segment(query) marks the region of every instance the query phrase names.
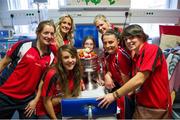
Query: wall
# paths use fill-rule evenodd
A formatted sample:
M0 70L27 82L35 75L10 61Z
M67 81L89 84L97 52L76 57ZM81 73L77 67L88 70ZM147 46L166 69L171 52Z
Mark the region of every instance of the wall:
M66 0L66 5L69 6L75 7L78 6L78 7L83 6L92 6L97 7L106 6L110 6L108 7L113 6L124 7L129 8L130 6L130 0L94 0L94 2L91 0L89 0L87 3L86 0L82 1L83 0Z
M0 0L0 11L7 11L8 9L8 7L7 0Z
M176 10L165 10L159 9L161 10L145 9L129 9L130 5L130 0L118 0L117 5L112 5L106 6L108 3L105 4L104 1L108 2L106 1L108 0L101 0L103 5L92 5L89 3L87 5L91 7L84 7L85 2L84 1L81 7L77 6L77 1L75 0L67 0L67 4L71 7L70 8L60 7L60 9L58 10L48 10L48 15L47 15L49 19L53 19L56 21L59 17L61 15L65 13L70 13L73 17L75 21L75 23L80 24L78 23L85 24L92 24L95 15L99 14L103 14L108 17L108 19L112 22L110 23L119 24L123 24L125 20L125 12L129 12L129 17L128 15L127 23L172 23L177 24L179 23L180 15L180 9ZM13 21L14 25L24 25L31 24L36 21L38 21L38 15L37 10L22 10L16 11L18 10L8 11L8 9L7 0L0 0L0 26L11 26L12 22L10 15L14 15L14 17ZM180 4L180 0L178 0L178 9ZM41 10L41 14L43 13ZM82 0L77 0L80 1Z
M8 9L7 1L5 0L0 0L0 11L7 11ZM4 27L2 25L2 20L0 16L0 28Z
M79 10L75 11L75 10L66 11L52 10L48 10L48 16L50 19L54 19L56 21L59 17L60 16L65 13L70 13L73 17L75 21L75 23L88 24L92 24L93 22L94 17L98 14L103 14L108 17L108 18L112 23L119 24L124 23L125 19L125 12L129 12L129 17L128 15L127 23L169 23L176 24L179 22L180 14L180 9L176 10L168 10L160 9L162 10L144 9L130 9L129 11L111 10L107 10L98 10L97 11L91 10ZM3 25L6 26L11 25L11 21L10 16L12 13L14 16L14 24L16 25L20 25L31 24L32 21L37 21L38 17L38 15L37 10L21 10L19 11L16 10L12 11L6 11L0 12L0 19Z
M180 9L180 0L178 0L177 8ZM178 25L180 25L180 17L179 20Z

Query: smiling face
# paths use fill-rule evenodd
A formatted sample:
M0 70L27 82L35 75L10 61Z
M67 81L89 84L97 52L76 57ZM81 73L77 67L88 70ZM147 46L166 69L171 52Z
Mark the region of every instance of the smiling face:
M142 46L143 46L144 42L146 42L148 38L148 35L146 34L141 26L137 24L133 24L131 25L130 25L125 28L124 29L121 35L122 35L121 37L126 46L130 51L135 51L133 52L138 53Z
M87 48L89 48L90 51L93 51L94 47L94 43L92 39L88 39L84 42L84 46L82 47Z
M38 35L38 38L42 44L47 45L48 45L53 41L54 37L54 35L55 31L53 30L55 30L53 26L47 25L45 25L41 32L40 32L36 35Z
M118 39L114 36L116 35L112 34L110 35L104 35L103 38L103 46L106 51L110 54L113 54L118 48L118 43L119 45Z
M71 55L69 52L64 50L64 52L63 50L61 56L62 54L61 58L62 56L61 60L62 58L62 63L63 67L67 70L66 71L74 70L73 69L76 64L76 56Z
M71 31L72 27L72 21L70 17L66 16L67 17L64 17L60 23L60 30L62 34L66 34Z
M101 34L103 34L108 30L110 29L110 24L109 23L102 20L97 20L95 26L96 24L96 27Z
M125 43L127 47L130 51L136 51L134 52L138 53L140 49L144 42L142 38L138 37L129 37L125 39Z

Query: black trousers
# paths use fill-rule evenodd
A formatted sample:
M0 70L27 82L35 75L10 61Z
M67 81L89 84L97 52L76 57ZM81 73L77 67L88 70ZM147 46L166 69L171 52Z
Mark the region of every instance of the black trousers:
M6 95L0 92L0 119L11 119L16 110L18 111L19 115L19 119L31 119L35 118L35 115L33 115L29 118L26 117L24 113L25 112L25 108L29 102L33 99L34 99L35 95L34 93L33 95L22 100L12 99L14 98L9 97Z

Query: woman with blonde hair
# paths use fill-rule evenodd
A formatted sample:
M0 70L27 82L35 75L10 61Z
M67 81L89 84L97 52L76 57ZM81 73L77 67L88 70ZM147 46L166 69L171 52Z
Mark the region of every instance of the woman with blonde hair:
M72 45L74 44L73 41L74 24L74 22L73 18L68 14L66 14L60 17L58 22L56 24L56 37L55 41L58 48L63 45L65 44L69 44Z
M102 34L104 34L107 30L112 29L119 32L120 34L122 31L122 29L117 27L116 27L108 21L107 17L102 14L99 14L95 16L94 21L95 22L93 22L96 27L97 27L98 31Z

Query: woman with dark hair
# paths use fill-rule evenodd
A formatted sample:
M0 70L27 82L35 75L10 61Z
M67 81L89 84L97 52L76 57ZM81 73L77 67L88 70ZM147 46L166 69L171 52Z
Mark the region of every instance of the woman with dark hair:
M89 36L91 35L87 36L83 39L82 45L82 49L79 50L79 54L80 58L84 60L85 59L87 58L88 59L91 61L93 61L94 64L96 60L97 64L95 71L92 73L92 77L94 82L100 84L98 85L103 85L104 83L103 79L102 81L101 70L100 72L101 68L99 67L102 67L98 64L101 64L99 60L99 57L97 52L96 51L96 43L93 37L94 36ZM88 80L87 76L89 75L84 74L84 79L83 79L85 84L87 84ZM82 60L82 65L86 64L83 61Z
M47 21L44 21L40 22L36 30L37 37L37 41L21 41L14 44L7 52L5 56L0 62L0 72L9 64L10 64L9 69L8 71L9 75L0 87L0 119L11 119L16 110L19 112L19 118L22 119L28 118L31 115L30 119L34 117L34 115L31 116L32 113L34 113L35 107L38 100L38 96L37 99L35 98L36 94L35 93L40 82L42 76L46 69L52 62L54 58L54 56L52 52L51 53L50 45L52 41L54 38L54 34L56 30L53 21L45 20Z
M89 50L89 52L91 52L95 49L96 45L96 43L93 37L94 36L86 36L83 41L82 46L84 48L88 48Z
M131 51L133 63L132 71L132 75L133 77L120 88L113 92L97 99L103 101L100 101L99 106L103 107L107 106L106 107L110 104L115 100L129 93L130 92L135 91L135 98L136 104L135 111L133 115L133 118L144 119L154 119L171 118L171 102L169 84L168 77L166 60L161 50L158 46L152 44L148 44L147 41L148 36L145 34L141 26L134 24L135 25L130 25L123 30L122 37L125 44L130 51Z
M80 49L78 50L80 58L91 58L97 56L95 49L96 48L96 44L94 39L93 36L86 36L83 40L82 45L82 49Z
M72 46L68 45L63 45L58 49L57 56L57 62L50 67L46 72L44 75L43 81L44 81L42 89L41 97L38 103L36 110L38 118L43 119L41 118L60 119L61 117L60 104L60 100L63 98L77 97L80 93L81 89L82 71L80 62L78 54L76 48Z
M119 88L129 80L131 76L131 59L128 55L128 54L124 49L117 45L120 43L119 35L116 31L109 29L111 30L107 30L102 36L103 45L104 49L108 52L108 54L105 59L105 67L106 65L105 74L106 79L104 81L105 88L109 90L107 91L113 92L117 89ZM132 111L129 107L131 103L130 102L131 100L129 96L123 96L117 100L118 107L120 108L120 114L117 115L118 120L119 119L123 119L130 118L132 117L131 112Z

